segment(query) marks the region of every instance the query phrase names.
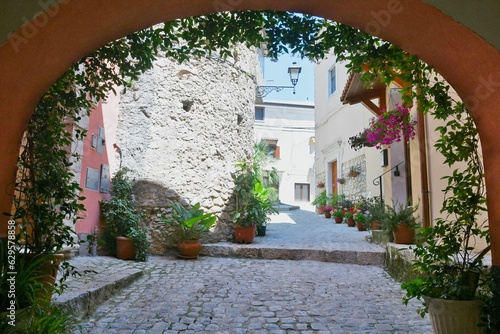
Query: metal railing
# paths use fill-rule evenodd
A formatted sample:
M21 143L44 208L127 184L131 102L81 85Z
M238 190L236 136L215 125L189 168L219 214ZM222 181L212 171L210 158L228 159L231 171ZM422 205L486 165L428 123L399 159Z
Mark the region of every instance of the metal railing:
M382 179L382 176L396 169L397 172L399 173L399 171L398 167L406 161L403 161L399 163L391 168L380 175L373 180L373 184L376 186L379 186L381 203L383 204L384 203L383 196ZM398 175L395 176L399 176L399 174Z

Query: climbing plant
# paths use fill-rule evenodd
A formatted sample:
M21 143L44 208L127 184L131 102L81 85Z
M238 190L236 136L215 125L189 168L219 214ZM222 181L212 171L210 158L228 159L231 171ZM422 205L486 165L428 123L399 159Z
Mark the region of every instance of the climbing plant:
M478 152L477 132L465 105L450 98L449 87L428 64L392 44L348 26L311 16L285 12L246 12L227 12L172 21L142 30L103 46L73 65L50 89L41 99L27 130L27 140L20 155L20 173L26 182L18 184L17 190L19 194L15 217L23 221L41 221L50 216L55 219L53 227L64 229L56 244L47 244L46 248L56 249L63 243L71 244L72 240L63 226L63 219L70 217L74 223L78 211L83 209L78 203L78 182L72 180L67 148L86 134L83 130L73 138L62 124L70 125L89 113L94 104L104 99L118 87L125 88L142 73L151 68L157 55L161 54L181 62L190 58L216 54L223 58L238 59L236 43L265 47L269 57L276 58L283 53L293 53L316 61L333 51L338 61L345 61L349 70L362 74L362 80L370 81L380 77L386 84L397 79L404 83L402 90L404 102L409 105L416 100L420 110L448 123L439 130L441 137L436 146L451 166L460 161L469 163L472 151ZM474 155L471 168L455 169L448 178L447 196L443 204L443 211L447 216L446 227L431 229L430 236L446 239L444 234L453 229L454 224L464 225L466 232L488 239L484 229L473 227L479 214L486 210L482 169L480 156ZM471 247L460 240L461 249L454 243L447 246L457 252ZM55 152L49 158L31 153L37 151ZM45 135L34 130L44 128L55 129ZM45 213L39 215L40 203ZM475 209L466 209L468 205L475 205Z

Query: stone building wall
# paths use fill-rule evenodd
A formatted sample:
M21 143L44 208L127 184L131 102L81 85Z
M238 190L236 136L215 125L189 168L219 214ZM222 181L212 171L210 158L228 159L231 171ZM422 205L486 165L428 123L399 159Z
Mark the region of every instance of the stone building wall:
M347 180L343 185L342 192L347 198L354 199L358 198L361 195L366 197L367 190L366 169L366 159L364 155L360 156L345 162L342 165L342 176ZM355 177L349 176L349 172L351 169L351 167L356 167L360 171L358 176Z
M170 230L161 221L161 215L170 213L169 201L178 201L184 204L200 202L204 209L215 213L218 217L216 227L201 241L205 242L227 240L232 236L232 214L234 207L232 173L236 161L252 155L255 91L255 77L257 66L257 52L239 47L237 59L222 61L214 57L197 59L180 64L164 58L157 60L154 69L146 73L123 94L120 103L120 114L117 132L117 144L122 152L122 165L132 169L136 180L136 197L138 205L145 214L145 223L148 227L152 254L163 254L176 243Z

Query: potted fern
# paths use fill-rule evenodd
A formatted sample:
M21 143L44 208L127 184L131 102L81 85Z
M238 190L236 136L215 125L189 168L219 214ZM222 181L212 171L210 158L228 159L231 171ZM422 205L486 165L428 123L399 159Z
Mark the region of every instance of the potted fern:
M385 214L382 222L384 230L393 234L394 242L398 244L413 244L415 236L415 229L418 224L414 214L417 210L418 206L405 205L399 204L393 204L393 206L386 205Z
M168 225L174 226L178 235L178 242L177 246L180 254L179 257L187 259L193 259L197 258L201 250L201 245L200 238L202 234L208 232L210 227L213 226L216 220L216 216L212 212L205 213L200 203L196 203L188 210L179 203L172 203L173 212L170 218L162 215L162 221Z

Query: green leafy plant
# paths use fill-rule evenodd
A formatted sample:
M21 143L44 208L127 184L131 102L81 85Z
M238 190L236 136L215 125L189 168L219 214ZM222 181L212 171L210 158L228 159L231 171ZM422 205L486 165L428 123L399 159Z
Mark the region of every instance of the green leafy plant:
M322 208L326 206L329 199L328 195L326 191L327 190L322 190L312 202L312 204L318 207L318 208Z
M335 218L343 218L345 214L345 211L343 209L339 208L334 208L332 212L332 216Z
M393 206L385 205L385 214L382 222L384 230L391 232L394 228L399 226L404 225L410 228L416 228L417 224L417 220L414 214L418 210L418 206L407 205L399 204L393 204Z
M208 232L210 227L214 225L216 221L216 216L210 212L206 214L199 203L194 204L188 211L179 203L172 203L172 207L174 211L171 216L171 218L162 216L162 221L168 225L175 226L179 235L179 240L196 240L200 238L201 234Z
M370 215L368 211L362 211L360 210L353 215L353 220L354 218L355 222L360 224L364 227L368 229L370 226L371 219Z
M142 261L146 261L149 244L147 240L147 233L146 229L141 227L141 215L135 209L133 190L133 181L127 176L131 169L121 168L112 178L110 191L111 197L109 200L101 201L101 211L106 223L103 228L103 233L102 240L105 247L111 254L116 255L116 237L122 236L133 239L136 252L136 258Z

